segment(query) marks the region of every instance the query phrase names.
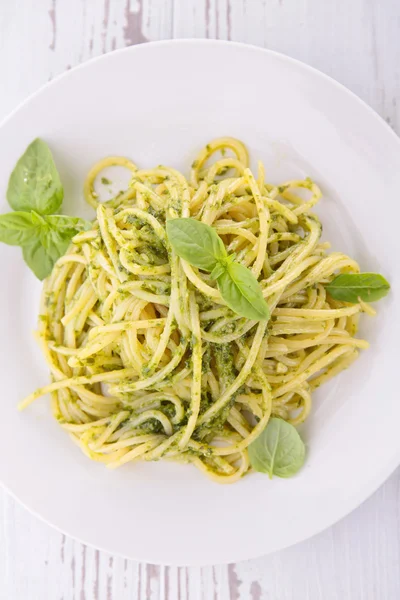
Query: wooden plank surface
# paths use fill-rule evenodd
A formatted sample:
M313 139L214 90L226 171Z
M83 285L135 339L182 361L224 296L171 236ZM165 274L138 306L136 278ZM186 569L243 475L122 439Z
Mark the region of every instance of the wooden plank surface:
M92 57L131 44L175 37L206 37L244 41L277 50L309 63L340 81L368 102L399 134L400 130L400 3L396 0L337 0L333 2L314 0L4 0L0 4L0 119L29 94L50 79ZM346 519L307 542L273 555L237 565L196 568L170 568L141 564L111 556L87 547L64 536L32 516L6 493L0 490L0 600L321 600L399 600L400 594L400 475L398 470L377 493Z

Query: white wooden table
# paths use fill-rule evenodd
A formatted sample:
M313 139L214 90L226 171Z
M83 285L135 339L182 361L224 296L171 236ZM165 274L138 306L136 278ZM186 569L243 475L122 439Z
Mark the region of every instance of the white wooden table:
M0 5L0 119L29 94L60 73L94 56L132 44L175 37L215 37L251 43L281 51L315 66L344 84L364 99L399 133L400 127L400 0L1 0ZM327 531L304 543L276 554L236 565L201 568L170 568L135 563L88 548L57 532L31 515L6 493L0 490L0 600L9 600L307 600L399 600L400 593L400 470L379 491L355 512Z

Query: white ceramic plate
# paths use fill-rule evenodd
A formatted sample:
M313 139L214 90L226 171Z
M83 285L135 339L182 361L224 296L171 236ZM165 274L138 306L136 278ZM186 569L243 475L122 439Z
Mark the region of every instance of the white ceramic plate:
M196 565L241 560L274 551L309 537L342 517L370 495L400 462L398 375L400 320L395 312L400 277L398 232L400 176L400 142L378 116L351 93L322 74L294 60L256 48L231 43L192 40L147 44L116 52L90 62L52 82L17 109L0 127L0 210L4 213L8 208L4 199L8 177L17 159L34 136L41 136L51 145L66 191L65 210L71 214L83 213L82 183L91 163L108 154L127 155L144 167L165 163L187 172L195 153L214 136L231 135L247 142L253 159L263 158L271 181L308 175L318 180L325 194L319 210L326 234L335 248L347 251L359 261L363 269L381 272L391 280L392 294L380 304L377 319L364 318L362 332L373 344L350 369L316 394L314 408L303 431L308 447L307 463L299 475L287 481L254 474L231 486L220 486L207 480L194 468L165 463L129 465L113 472L87 459L51 418L48 399L42 399L21 415L16 410L17 401L50 378L31 334L35 324L40 286L23 263L19 249L0 246L1 283L0 305L1 363L1 393L0 477L7 489L36 514L68 534L94 546L132 558L155 563Z

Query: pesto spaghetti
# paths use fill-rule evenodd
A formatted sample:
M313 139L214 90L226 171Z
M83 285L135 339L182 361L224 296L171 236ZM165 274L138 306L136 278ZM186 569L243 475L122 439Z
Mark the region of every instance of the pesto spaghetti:
M259 162L256 176L249 170L246 146L233 138L220 138L207 145L193 163L189 180L176 170L162 166L142 170L126 158L111 157L99 162L89 173L85 186L85 199L98 211L91 229L76 234L66 254L57 261L49 277L44 282L37 337L50 368L53 382L30 395L19 406L24 408L41 395L51 393L53 415L87 456L113 468L132 461L167 459L193 464L217 482L234 482L250 470L248 447L265 429L272 415L298 426L310 414L312 391L350 365L369 343L355 337L359 315L363 312L375 313L356 293L356 304L336 299L325 289L339 273L359 273L358 263L340 252L327 253L330 244L320 241L321 225L313 211L322 193L311 179L288 181L279 186L266 182L263 165ZM211 274L178 257L167 236L166 222L189 217L212 227L237 262L249 269L259 284L271 315L270 320L251 320L230 309ZM108 202L100 204L93 183L106 166L119 164L131 170L132 178L128 189Z

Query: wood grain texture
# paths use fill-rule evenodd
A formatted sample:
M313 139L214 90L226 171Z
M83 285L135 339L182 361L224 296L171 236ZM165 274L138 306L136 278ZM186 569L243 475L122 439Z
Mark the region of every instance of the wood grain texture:
M398 0L360 0L329 2L314 0L15 0L0 2L0 73L3 84L0 96L0 119L28 95L50 79L92 57L131 44L175 37L205 37L236 40L256 44L285 53L315 66L344 84L369 103L400 134L400 5ZM311 540L276 554L236 565L201 568L170 568L134 563L87 547L59 533L32 516L6 493L0 490L0 600L398 600L400 594L400 474L398 470L377 493L346 519Z

